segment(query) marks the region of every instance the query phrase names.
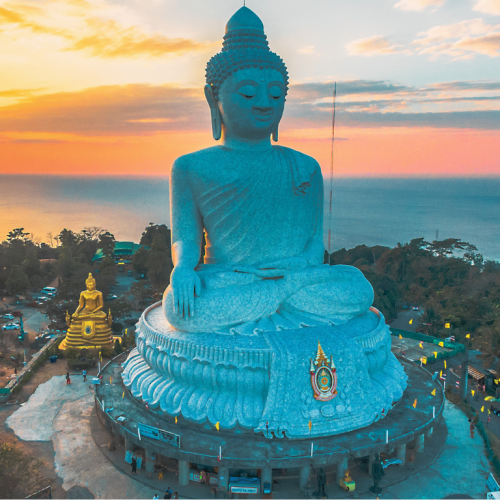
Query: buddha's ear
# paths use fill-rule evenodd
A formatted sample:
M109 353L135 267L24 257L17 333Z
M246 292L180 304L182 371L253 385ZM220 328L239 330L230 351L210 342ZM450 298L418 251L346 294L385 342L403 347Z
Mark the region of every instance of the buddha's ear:
M221 124L221 116L217 101L216 101L213 90L211 86L207 84L204 88L205 96L209 105L211 114L212 127L213 137L217 142L221 137L221 133L222 129Z

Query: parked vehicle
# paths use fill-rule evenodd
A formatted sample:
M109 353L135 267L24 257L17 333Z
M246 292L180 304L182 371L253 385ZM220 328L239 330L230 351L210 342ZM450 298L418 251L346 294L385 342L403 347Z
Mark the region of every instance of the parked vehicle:
M419 307L415 306L413 308L414 311L418 311L419 309Z
M444 340L447 342L455 342L455 336L451 336L449 337L448 337Z
M6 314L2 316L3 319L12 320L14 320L14 316L11 314Z
M7 324L2 327L2 330L16 330L20 329L20 326L18 324L10 323L11 324Z
M118 296L111 294L109 294L106 298L107 301L111 301L117 299L118 297Z
M57 292L57 289L54 287L46 287L41 290L41 293L46 294L54 294L54 296Z

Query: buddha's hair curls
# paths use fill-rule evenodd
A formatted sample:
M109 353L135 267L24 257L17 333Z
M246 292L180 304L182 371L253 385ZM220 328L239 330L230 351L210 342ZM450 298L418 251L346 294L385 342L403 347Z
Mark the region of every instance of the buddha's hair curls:
M223 48L221 52L212 57L207 64L206 73L206 83L212 87L215 99L218 100L220 88L225 80L230 76L240 70L248 68L269 69L273 69L279 72L283 75L285 86L285 98L287 94L289 81L287 69L282 59L276 54L269 49L266 35L262 32L256 32L256 30L240 30L234 33L229 32L224 37Z

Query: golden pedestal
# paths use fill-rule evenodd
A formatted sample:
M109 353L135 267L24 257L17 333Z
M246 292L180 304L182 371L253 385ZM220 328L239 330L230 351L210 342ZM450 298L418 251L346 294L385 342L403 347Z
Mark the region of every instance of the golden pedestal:
M105 316L96 318L86 317L71 318L71 323L67 331L66 337L61 344L59 348L63 350L72 347L78 348L109 347L114 347L112 331L108 320Z

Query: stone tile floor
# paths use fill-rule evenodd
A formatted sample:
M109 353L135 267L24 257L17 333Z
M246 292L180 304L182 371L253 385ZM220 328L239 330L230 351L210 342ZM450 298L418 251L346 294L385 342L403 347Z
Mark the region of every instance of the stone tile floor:
M181 498L210 498L210 491L201 485L191 484L187 487L179 487L174 474L169 475L161 482L156 479L150 479L142 470L137 477L131 475L129 467L123 460L123 451L108 452L105 448L108 439L97 418L92 416L94 400L90 385L77 381L67 387L63 376L56 376L38 387L25 405L13 413L7 420L7 424L19 438L28 441L52 441L55 452L54 460L57 474L61 477L64 489L68 492L68 498L82 497L109 498L152 498L155 493L162 493L167 485L179 492ZM382 498L439 498L458 493L467 494L474 498L485 498L487 490L485 484L490 468L485 456L483 441L477 432L474 440L470 437L466 416L459 410L446 401L444 413L448 429L445 443L440 455L429 457L431 446L423 455L417 455L414 471L393 466L386 470L386 476L380 486L384 488ZM297 487L297 478L280 479L273 493L273 498L303 498L304 494ZM376 498L367 490L371 483L365 472L353 470L358 487L355 493L357 498ZM335 483L333 475L328 475L329 483L326 490L330 498L341 498L346 496ZM437 441L444 430L437 428L433 439Z

